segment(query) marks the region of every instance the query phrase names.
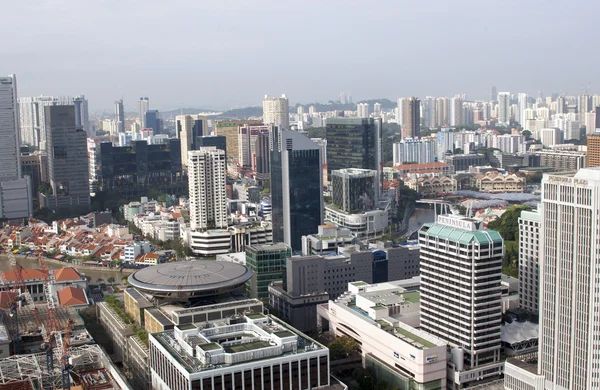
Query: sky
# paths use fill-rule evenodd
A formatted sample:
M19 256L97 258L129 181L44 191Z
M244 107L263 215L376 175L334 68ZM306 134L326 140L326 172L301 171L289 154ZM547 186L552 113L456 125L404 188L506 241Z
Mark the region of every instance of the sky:
M562 91L576 95L591 82L590 92L600 92L598 73L600 32L595 20L600 12L600 1L588 0L420 0L281 0L277 1L239 0L0 0L2 19L0 26L0 75L17 74L19 96L84 94L88 98L91 111L113 110L114 101L123 97L126 111L136 111L138 97L149 96L151 109L167 110L186 107L224 110L251 105L260 105L265 94L276 96L286 93L292 104L336 100L342 91L352 94L354 100L384 98L467 95L468 99L488 99L491 84L499 91L525 92L535 96L540 89L546 94Z

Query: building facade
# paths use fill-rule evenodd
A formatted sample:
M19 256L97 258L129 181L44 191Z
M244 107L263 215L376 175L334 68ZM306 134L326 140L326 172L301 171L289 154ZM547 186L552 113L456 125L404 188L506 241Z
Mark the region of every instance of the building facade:
M540 238L542 219L541 221L542 214L538 211L522 211L519 221L519 302L521 308L531 313L535 314L539 313L539 264Z
M48 165L49 177L52 194L42 195L43 206L52 210L67 209L73 212L87 212L90 208L89 175L89 162L87 148L87 136L84 130L76 126L74 106L45 106L45 114L48 144Z
M381 161L382 123L381 119L365 118L328 118L326 126L327 150L327 167L330 178L332 171L341 169L352 168L375 170L378 174L377 180L377 184L380 184Z
M323 220L323 211L321 161L319 146L301 133L291 131L279 130L273 133L273 138L270 162L272 203L273 242L283 242L292 247L294 251L301 251L301 236L314 233Z
M332 203L343 211L350 212L363 211L370 210L374 208L378 198L378 192L376 189L377 171L373 170L350 168L352 169L342 169L332 171L331 180Z
M192 150L197 150L199 146L196 138L209 135L208 122L207 117L199 115L177 115L175 119L176 123L176 136L180 139L181 153L181 162L183 166L187 166L188 158L188 152Z
M403 138L420 138L420 126L421 110L420 108L421 104L420 100L414 97L410 97L403 100L403 119L402 124L403 130Z
M421 329L448 342L450 346L461 350L452 360L454 373L454 388L461 388L466 384L495 377L501 374L503 369L501 340L502 305L501 298L501 274L503 250L503 239L497 232L481 229L481 222L463 217L451 215L440 215L435 223L425 223L419 232L421 279Z
M600 133L591 133L593 134L588 134L587 139L587 148L586 163L586 167L596 167L600 166Z
M268 287L270 283L282 279L282 275L286 259L292 255L291 247L283 243L277 243L270 245L250 245L245 247L246 257L246 264L253 272L251 279L246 282L246 296L263 300L268 300Z
M409 162L420 164L436 162L438 160L437 151L437 143L435 139L429 138L404 138L398 143L393 144L393 161L394 165L398 165Z
M265 96L263 102L263 121L265 125L273 125L284 130L290 130L289 123L289 102L287 97L284 93L280 98Z
M225 152L214 147L206 147L196 151L192 151L188 152L188 164L190 211L190 226L192 230L205 230L211 228L227 228L226 185L226 169Z
M226 140L227 149L227 153L228 158L237 158L239 151L238 135L239 133L239 126L250 125L261 125L263 121L257 120L240 120L236 121L230 120L225 121L217 121L214 125L216 135L221 136L225 136Z

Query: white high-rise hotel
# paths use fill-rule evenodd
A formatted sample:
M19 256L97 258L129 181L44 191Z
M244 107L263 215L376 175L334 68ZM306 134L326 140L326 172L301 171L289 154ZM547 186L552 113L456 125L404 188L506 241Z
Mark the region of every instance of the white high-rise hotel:
M190 228L195 231L218 228L227 228L226 185L226 169L225 152L215 147L202 147L196 151L188 151L188 165L189 187L190 211Z
M266 95L263 101L263 123L266 125L273 125L278 127L281 129L289 130L289 102L287 97L284 93L281 98L270 97Z
M528 369L522 362L513 364L510 360L506 366L505 388L512 390L584 390L600 388L600 263L600 168L582 168L576 173L546 175L542 182L541 228L539 254L540 289L539 293L540 325L538 362L536 375L535 366Z

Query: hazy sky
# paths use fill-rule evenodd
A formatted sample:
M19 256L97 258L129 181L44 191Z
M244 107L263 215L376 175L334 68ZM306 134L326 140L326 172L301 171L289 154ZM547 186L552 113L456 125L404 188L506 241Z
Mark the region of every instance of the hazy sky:
M225 109L237 106L260 105L264 94L277 95L286 92L292 103L335 100L341 91L351 92L355 100L384 97L392 99L402 96L446 96L464 92L471 98L488 98L490 85L496 85L499 91L536 93L541 88L546 94L563 90L575 95L591 81L590 92L600 92L599 65L600 30L597 26L600 4L598 0L429 0L360 1L356 0L290 0L268 1L246 0L0 0L1 24L0 75L15 73L18 77L20 96L86 94L92 110L112 109L113 101L124 97L126 110L135 110L139 96L149 96L151 108L199 107Z

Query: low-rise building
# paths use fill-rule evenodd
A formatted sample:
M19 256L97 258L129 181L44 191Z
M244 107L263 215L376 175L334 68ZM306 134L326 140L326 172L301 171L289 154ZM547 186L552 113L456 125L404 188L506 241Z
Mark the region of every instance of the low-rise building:
M385 230L389 225L389 208L360 211L353 213L346 212L332 205L326 205L324 209L325 211L325 221L333 224L340 228L351 230L357 237L377 236L381 236Z
M473 177L473 186L482 192L496 193L511 192L523 192L526 187L526 181L525 177L515 174L502 174L497 171L489 171L483 174L478 174Z
M239 316L235 315L218 321L209 321L201 325L188 324L176 326L174 330L150 334L150 364L153 389L195 389L208 390L244 388L280 389L285 388L317 388L329 385L329 350L323 346L273 317L258 314Z
M371 369L379 380L384 380L389 383L402 383L406 388L445 389L447 372L447 343L416 328L419 324L419 293L415 291L408 291L394 283L387 283L372 285L360 281L348 284L348 291L336 300L318 306L318 313L323 329L328 330L336 336L346 336L356 340L359 345L365 367Z
M416 178L407 178L404 180L404 184L413 190L423 195L429 195L442 194L457 191L457 181L455 178L447 176L423 176Z
M450 164L441 162L430 162L432 163L416 164L403 164L394 166L394 170L400 175L411 174L433 174L450 175L455 172L454 166Z
M348 245L352 245L357 243L357 238L353 235L351 230L346 228L339 228L331 224L321 225L318 228L318 233L302 237L302 256L315 255L321 255L325 253L338 253L338 248Z

